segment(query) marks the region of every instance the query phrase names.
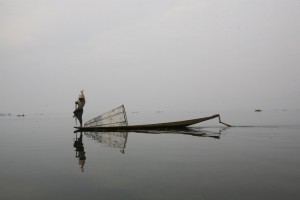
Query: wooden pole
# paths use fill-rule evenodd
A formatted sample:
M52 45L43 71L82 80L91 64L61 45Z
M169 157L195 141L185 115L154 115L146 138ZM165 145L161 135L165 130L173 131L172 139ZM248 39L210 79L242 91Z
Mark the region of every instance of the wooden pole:
M77 117L75 115L75 125L77 128ZM75 105L75 111L77 108L75 103Z
M219 117L219 123L223 124L229 127L233 127L233 126L228 124L221 121L220 114Z

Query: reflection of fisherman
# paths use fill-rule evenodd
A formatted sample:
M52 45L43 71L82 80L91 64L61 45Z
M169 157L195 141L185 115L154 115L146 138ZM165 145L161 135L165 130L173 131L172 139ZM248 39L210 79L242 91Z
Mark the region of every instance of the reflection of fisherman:
M81 171L84 172L84 166L86 158L83 144L82 139L82 133L80 133L80 137L75 139L77 140L74 142L74 146L76 149L75 148L76 153L76 157L79 158L79 164L81 167Z
M77 107L73 113L74 113L74 116L72 117L76 117L79 120L81 128L82 126L82 120L83 108L85 104L85 97L83 93L83 90L81 90L78 99L75 103L77 106Z

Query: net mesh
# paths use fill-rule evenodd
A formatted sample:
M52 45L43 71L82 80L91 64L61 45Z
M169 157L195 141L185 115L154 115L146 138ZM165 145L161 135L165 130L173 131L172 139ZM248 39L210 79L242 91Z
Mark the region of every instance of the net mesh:
M120 126L127 126L128 124L126 113L124 105L122 105L118 107L101 115L90 120L86 122L84 126L87 127L92 127L99 126L103 127Z

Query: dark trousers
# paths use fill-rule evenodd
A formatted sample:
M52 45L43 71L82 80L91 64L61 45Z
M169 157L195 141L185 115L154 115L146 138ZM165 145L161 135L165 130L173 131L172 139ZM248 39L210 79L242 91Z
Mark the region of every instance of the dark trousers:
M81 125L82 125L82 121L83 109L77 109L73 112L75 117L79 120L80 124Z

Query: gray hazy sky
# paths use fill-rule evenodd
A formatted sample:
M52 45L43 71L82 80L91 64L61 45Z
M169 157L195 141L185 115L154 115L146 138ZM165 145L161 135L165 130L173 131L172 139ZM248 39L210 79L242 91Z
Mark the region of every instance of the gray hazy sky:
M25 113L38 113L73 112L74 103L81 89L85 89L87 101L85 110L89 112L104 112L123 103L129 111L148 110L182 110L231 109L299 109L300 95L300 0L294 0L111 0L0 0L0 85L1 97L0 112Z

